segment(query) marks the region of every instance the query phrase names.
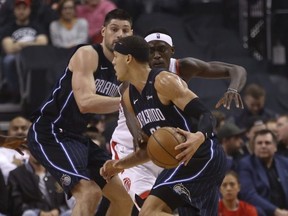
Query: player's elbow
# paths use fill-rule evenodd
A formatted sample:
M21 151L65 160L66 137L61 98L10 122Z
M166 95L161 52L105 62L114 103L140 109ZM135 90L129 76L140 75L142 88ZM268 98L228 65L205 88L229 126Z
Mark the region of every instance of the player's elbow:
M81 101L77 103L80 113L85 114L90 112L90 107L88 102L84 101Z
M237 71L238 71L238 73L242 75L244 77L248 76L247 75L247 72L245 68L241 66L237 65L236 67L236 65L232 68Z

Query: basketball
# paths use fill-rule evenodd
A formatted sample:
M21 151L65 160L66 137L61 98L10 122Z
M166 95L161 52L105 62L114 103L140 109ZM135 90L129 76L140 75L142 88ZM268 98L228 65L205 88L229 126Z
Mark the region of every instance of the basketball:
M155 164L166 169L173 168L178 166L180 161L175 158L181 151L182 150L175 150L175 146L186 141L186 137L176 131L176 128L170 127L163 127L158 129L149 137L147 145L147 151L148 155L154 164Z

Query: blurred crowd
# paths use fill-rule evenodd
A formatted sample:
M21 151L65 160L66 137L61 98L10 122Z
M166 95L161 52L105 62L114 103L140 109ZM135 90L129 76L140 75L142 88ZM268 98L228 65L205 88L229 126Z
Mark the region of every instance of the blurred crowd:
M266 100L267 90L257 84L253 83L247 85L243 91L243 100L245 108L237 113L214 110L213 113L217 120L216 133L227 156L228 165L227 174L223 181L221 188L221 199L219 203L219 216L233 215L288 216L288 113L279 113L266 107ZM97 43L102 40L101 29L104 18L107 13L120 5L124 5L133 12L140 8L131 9L134 5L128 1L90 0L42 0L1 0L0 5L0 13L1 63L0 78L1 96L11 102L19 102L20 98L16 63L17 53L27 46L50 44L60 48L68 48L87 43ZM40 215L45 216L70 215L73 204L73 199L68 200L60 186L37 160L26 150L23 156L16 151L0 147L0 215ZM109 152L111 135L117 123L117 114L110 115L95 115L88 125L85 135L91 138L98 145ZM26 116L17 116L10 120L8 129L0 132L2 134L13 136L25 136L31 123ZM179 1L177 5L171 1L160 1L156 3L150 0L145 3L139 0L137 5L145 4L144 11L148 13L158 6L159 2L165 7L176 10L183 1Z

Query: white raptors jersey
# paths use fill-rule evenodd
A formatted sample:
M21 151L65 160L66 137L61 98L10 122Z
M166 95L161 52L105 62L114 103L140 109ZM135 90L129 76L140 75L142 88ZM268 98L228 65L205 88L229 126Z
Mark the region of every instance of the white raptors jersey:
M132 150L134 149L133 142L133 138L126 124L126 119L123 110L122 106L120 105L119 115L118 119L117 126L114 131L112 135L112 141L115 142L120 145L117 145L117 148L121 148L121 144L124 148L125 147L123 150L119 149L116 150L121 152L125 149L127 150L127 148ZM176 64L177 64L177 60L173 58L170 59L169 71L175 73L177 73L177 69Z

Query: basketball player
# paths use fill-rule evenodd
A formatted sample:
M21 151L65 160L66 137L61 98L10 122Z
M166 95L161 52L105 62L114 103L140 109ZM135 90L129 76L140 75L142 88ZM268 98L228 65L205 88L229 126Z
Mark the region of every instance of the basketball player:
M108 184L99 174L99 170L106 160L110 158L108 154L89 139L82 135L92 114L97 113L101 114L114 112L118 110L120 98L115 96L118 94L118 82L115 75L115 71L111 62L113 58L113 48L116 42L122 37L132 35L132 19L126 12L120 9L115 9L107 14L104 23L102 30L103 40L101 44L81 46L72 56L64 73L58 82L50 97L38 112L29 131L28 140L30 150L34 157L38 159L58 181L68 195L75 197L76 201L72 215L77 216L81 215L84 216L94 215L98 204L102 194L110 200L110 206L106 215L130 215L133 203L124 188L118 176L115 176Z
M114 57L113 62L118 81L127 81L131 83L123 95L123 100L129 112L134 114L142 130L149 136L158 128L166 126L170 126L178 128L178 132L182 134L186 137L186 141L175 147L182 152L175 157L181 161L176 169L164 169L157 178L155 183L150 193L140 211L140 215L171 215L174 209L184 206L190 210L189 215L213 216L217 214L219 194L219 188L224 176L226 167L226 158L223 150L213 133L213 117L210 111L205 107L196 94L189 90L187 84L176 75L162 69L151 69L149 66L149 45L142 37L131 36L120 39L114 47ZM106 162L100 171L102 176L108 181L115 173L119 173L123 170L150 161L143 142L135 152L119 160L111 160ZM198 123L197 132L192 133L192 126L191 117L198 119ZM132 125L132 121L127 121L131 128L138 126L136 122Z
M231 79L230 85L227 91L217 104L216 108L222 105L228 109L230 109L230 105L233 99L237 107L243 108L243 104L240 96L238 93L243 87L246 81L246 73L245 69L239 66L220 62L212 62L208 63L194 58L189 58L177 59L172 58L174 51L173 42L171 37L167 30L160 28L155 28L146 35L145 40L149 43L150 49L150 55L149 60L151 68L164 68L178 75L187 82L193 77L200 77L221 78L230 77ZM163 169L148 161L147 163L136 166L119 173L120 178L130 196L133 200L137 208L140 209L145 199L148 195L157 177ZM112 159L121 159L133 152L134 153L133 138L126 125L126 120L122 108L120 108L118 124L112 135L111 145Z

